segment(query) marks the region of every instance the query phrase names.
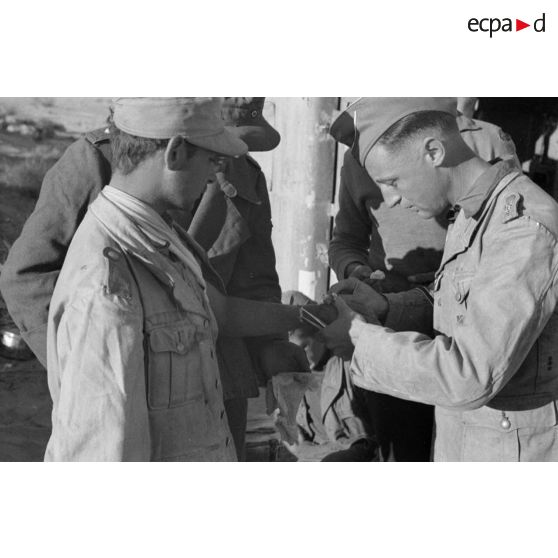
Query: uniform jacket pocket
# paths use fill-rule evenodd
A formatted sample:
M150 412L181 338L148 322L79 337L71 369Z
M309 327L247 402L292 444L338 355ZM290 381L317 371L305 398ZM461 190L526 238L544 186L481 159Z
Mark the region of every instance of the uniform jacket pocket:
M471 284L475 273L467 271L454 272L451 282L455 300L457 304L463 305L464 308L467 308L467 303L471 287Z
M151 409L163 409L181 406L190 401L203 398L202 367L196 328L192 325L183 325L175 328L161 328L151 331L148 336L148 358L147 369L148 401Z

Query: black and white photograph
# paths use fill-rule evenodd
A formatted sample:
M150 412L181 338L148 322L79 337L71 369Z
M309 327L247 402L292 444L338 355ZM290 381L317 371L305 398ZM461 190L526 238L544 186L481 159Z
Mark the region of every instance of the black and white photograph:
M553 61L558 48L553 3L506 0L351 2L289 0L264 2L97 0L93 3L30 0L2 6L0 101L0 446L2 555L26 558L106 558L172 556L266 558L371 556L449 558L548 556L554 549L558 412L558 84Z
M0 461L404 461L558 461L557 173L558 153L558 98L384 97L124 97L116 98L0 98L1 277Z

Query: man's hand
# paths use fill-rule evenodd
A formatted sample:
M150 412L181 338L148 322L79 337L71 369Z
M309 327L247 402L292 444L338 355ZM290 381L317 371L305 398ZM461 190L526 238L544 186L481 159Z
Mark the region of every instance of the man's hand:
M380 270L373 271L368 265L364 264L353 263L348 266L346 271L347 275L347 278L353 278L364 282L369 285L377 291L382 292L384 283L386 276L384 272Z
M260 349L258 357L258 362L262 371L269 380L275 375L282 372L306 372L310 370L309 364L304 349L296 344L281 340L277 340L266 344Z
M309 335L313 335L316 331L316 329L321 328L323 324L328 325L337 319L337 310L333 304L323 304L310 303L312 304L307 304L300 308L301 312L301 323L300 328Z
M354 278L363 281L369 279L373 272L369 266L365 264L352 263L348 265L345 273L348 278Z
M389 309L389 304L385 296L379 293L368 285L354 278L349 278L338 283L330 289L330 293L341 295L350 308L364 317L368 323L378 324L383 323Z
M360 315L351 309L342 297L335 297L334 301L338 314L338 318L332 323L317 334L316 338L326 344L327 347L333 351L335 355L339 356L346 360L351 359L354 348L349 333L354 320L364 322L366 320Z

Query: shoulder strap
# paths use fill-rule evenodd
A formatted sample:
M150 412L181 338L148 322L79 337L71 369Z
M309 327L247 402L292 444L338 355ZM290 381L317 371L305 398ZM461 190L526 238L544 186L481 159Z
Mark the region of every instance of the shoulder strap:
M112 173L112 153L109 133L107 128L101 128L89 132L85 135L85 139L94 146L101 155L109 177L109 179Z

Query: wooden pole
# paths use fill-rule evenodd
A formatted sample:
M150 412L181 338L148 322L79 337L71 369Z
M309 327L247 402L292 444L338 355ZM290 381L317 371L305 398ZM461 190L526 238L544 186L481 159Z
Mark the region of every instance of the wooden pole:
M331 223L330 211L334 195L336 160L336 150L335 143L328 133L332 118L339 106L339 98L272 98L268 101L274 105L274 124L282 136L281 144L273 153L271 167L270 194L272 206L274 227L273 238L277 256L277 266L283 290L298 290L315 300L321 300L328 287L328 272L327 249L330 237Z

